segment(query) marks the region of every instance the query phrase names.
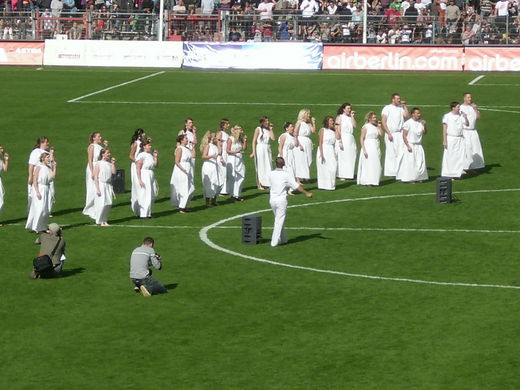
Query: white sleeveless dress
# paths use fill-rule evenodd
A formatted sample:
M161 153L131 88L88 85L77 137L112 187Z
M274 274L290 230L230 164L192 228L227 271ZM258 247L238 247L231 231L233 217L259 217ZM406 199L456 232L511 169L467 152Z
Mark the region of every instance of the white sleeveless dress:
M37 184L41 197L39 200L36 193L33 189L27 222L25 227L26 229L38 232L47 230L49 214L49 207L50 185L53 180L51 170L47 165L41 163L36 167L39 167L39 172Z
M93 172L91 170L89 164L87 164L86 169L86 195L85 206L82 213L85 215L95 219L95 212L94 203L96 195L95 183L92 177ZM100 144L91 144L93 147L92 160L92 164L98 162L99 157L102 147Z
M141 168L141 179L144 184L144 187L139 186L137 194L137 200L139 207L139 211L138 216L141 218L147 218L151 217L152 207L155 200L158 194L158 187L154 171L155 167L153 155L147 152L140 152L136 158L136 163L140 160L144 161Z
M340 147L340 142L336 143L336 150L338 162L338 168L337 177L344 179L353 179L354 177L357 152L357 147L353 133L354 127L353 129L352 117L341 113L340 118L340 132L343 149L342 151Z
M317 188L325 190L335 190L335 184L337 168L337 163L335 149L335 144L336 140L335 131L331 129L324 128L319 131L323 131L322 149L323 151L323 159L321 158L319 146L317 149L316 159L317 173Z
M240 152L235 154L228 154L228 164L229 168L228 175L228 187L232 196L237 198L240 197L243 183L245 178L246 170L241 151L242 151L242 144L239 142L235 142L235 138L231 136L228 138L232 141L231 148L231 152Z
M310 179L310 166L312 162L312 142L310 137L312 132L309 124L305 122L301 122L299 130L298 139L299 143L303 149L303 152L299 147L295 149L296 173L296 177L306 180Z
M219 160L219 156L209 159L205 159L202 165L202 174L203 194L205 198L213 198L219 195L221 189L223 184L221 174L220 164ZM208 156L218 155L218 147L213 144L208 144Z
M269 130L258 126L259 134L256 140L255 161L255 167L256 165L258 183L264 187L270 187L270 174L272 170L272 154L270 144Z
M282 149L282 153L281 157L283 157L285 162L285 169L292 174L293 177L296 177L296 170L295 149L296 141L294 136L286 132L279 137L278 142L280 143L283 136L285 139L284 144Z
M187 208L187 205L193 195L194 187L193 177L191 174L191 150L185 146L178 146L176 150L181 148L182 152L180 164L187 173L183 172L175 163L170 181L171 197L171 203L173 207L177 207L181 209Z
M368 157L365 157L362 147L360 148L357 178L357 184L362 185L379 185L382 170L381 163L381 153L380 149L378 128L370 123L366 123L364 126L366 130L366 134L364 142Z
M108 219L108 215L115 196L114 195L112 183L112 165L109 161L101 160L94 164L99 167L99 174L98 176L100 192L100 196L95 195L94 205L95 213L95 218L96 224L106 223Z

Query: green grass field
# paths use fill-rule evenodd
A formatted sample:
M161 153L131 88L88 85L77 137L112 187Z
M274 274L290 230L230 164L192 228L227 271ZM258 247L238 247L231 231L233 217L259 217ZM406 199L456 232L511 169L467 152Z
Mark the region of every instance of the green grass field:
M108 88L153 74L157 70L25 68L3 68L0 73L3 94L0 142L11 155L10 170L2 176L7 195L0 223L2 263L0 389L518 389L520 327L519 196L520 93L516 74L488 74L475 85L467 85L479 74L461 73L229 72L173 70L115 88ZM291 208L286 222L289 246L269 247L272 222L267 193L256 190L252 160L247 159L248 175L242 204L223 200L218 208L205 209L201 193L199 157L197 161L196 196L189 206L194 212L181 216L168 203L175 137L185 117L193 117L200 132L215 130L223 116L244 127L250 137L261 115L269 115L279 136L284 120L294 121L300 108L309 107L319 122L348 100L361 117L370 109L379 113L396 90L412 106L421 107L429 130L424 143L431 181L419 184L402 184L384 178L380 187L370 189L339 181L335 192L317 191L313 182L306 186L316 194L312 200L300 195L290 197ZM99 130L109 142L113 153L130 180L128 153L130 137L137 126L145 129L159 151L160 166L155 170L161 190L150 221L134 219L129 206L130 193L118 195L109 217L112 228L100 228L82 214L88 134ZM32 258L36 256L35 235L25 230L27 159L36 137L49 136L59 162L53 222L63 225L68 248L64 277L53 280L28 280ZM447 205L435 204L434 192L442 157L441 119L452 100L458 100L469 90L483 113L478 127L486 158L486 170L453 183L457 201ZM129 254L147 234L156 238L156 250L164 257L164 270L153 274L170 289L168 294L146 298L134 293L128 275ZM207 240L229 252L214 249L199 238L201 228L244 213L257 213L263 217L263 243L251 246L241 244L240 218L223 222L207 231Z

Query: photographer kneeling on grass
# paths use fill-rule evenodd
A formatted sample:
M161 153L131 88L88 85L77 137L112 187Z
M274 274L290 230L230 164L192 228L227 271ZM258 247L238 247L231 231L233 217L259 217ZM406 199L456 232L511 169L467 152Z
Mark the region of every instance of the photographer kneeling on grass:
M65 241L61 234L62 229L57 223L50 223L47 231L40 232L35 244L40 244L40 249L38 257L33 260L33 269L30 276L31 279L58 277L62 270L65 259Z
M159 270L162 268L162 263L161 258L154 250L154 240L150 237L146 237L143 241L143 245L134 249L131 256L130 263L130 277L135 286L136 291L140 291L144 296L148 296L165 293L167 292L166 288L159 282L151 277L152 271L148 268L151 266Z

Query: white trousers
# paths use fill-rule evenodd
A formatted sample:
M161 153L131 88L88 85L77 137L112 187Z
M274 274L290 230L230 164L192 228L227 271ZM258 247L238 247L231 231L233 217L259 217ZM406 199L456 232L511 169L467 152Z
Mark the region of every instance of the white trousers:
M284 232L284 223L286 215L287 205L287 199L281 200L275 200L270 202L271 207L273 211L274 217L274 225L271 242L271 246L274 247L279 244L283 244L287 243L287 239Z

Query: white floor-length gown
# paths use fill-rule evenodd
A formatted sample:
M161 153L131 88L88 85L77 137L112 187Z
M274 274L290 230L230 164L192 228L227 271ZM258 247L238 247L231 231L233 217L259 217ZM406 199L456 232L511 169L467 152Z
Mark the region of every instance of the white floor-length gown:
M227 163L229 168L228 171L228 187L231 191L231 195L236 198L240 198L243 183L245 178L246 170L245 165L243 160L242 147L242 142L235 142L234 137L230 136L229 138L231 141L231 151L239 153L229 154Z
M39 170L37 185L41 196L39 200L36 193L33 189L27 222L25 228L37 232L47 230L49 214L49 200L48 202L50 183L53 181L51 169L46 165L42 163L38 164Z
M210 143L208 146L208 156L216 155L217 156L209 159L205 159L202 165L202 174L203 194L204 198L214 198L219 195L223 185L221 174L222 169L220 167L220 156L218 156L218 147L215 145Z
M323 131L322 147L323 153L323 158L321 158L320 148L318 146L316 155L317 177L317 188L327 190L335 190L335 184L337 168L337 163L335 149L335 144L336 140L335 131L331 129L324 128L320 131Z
M96 194L95 182L92 178L93 173L90 168L90 164L87 164L86 169L86 195L85 206L83 210L83 214L92 218L95 219L95 213L94 202ZM94 164L98 161L102 148L100 144L93 143L92 157L92 164Z
M97 225L107 222L109 213L113 202L114 196L112 181L112 165L109 161L101 160L95 164L99 167L98 182L99 180L100 197L96 194L94 202L95 216L95 220Z
M191 175L191 166L192 152L187 146L178 146L177 149L181 147L182 153L179 163L187 173L183 172L175 163L170 181L171 197L171 203L173 207L177 207L181 209L185 209L193 194L194 188L193 178Z
M258 136L256 140L255 161L255 167L256 167L258 183L263 187L270 187L270 174L272 170L272 154L270 146L270 131L262 127L258 127L259 132Z
M139 186L137 176L136 166L135 159L140 152L141 140L136 140L136 148L134 160L131 164L130 177L131 175L131 208L135 215L139 215L138 192Z
M299 147L295 148L296 173L296 177L306 180L310 179L310 166L312 162L312 142L310 137L312 132L309 124L305 122L301 122L299 130L298 139L299 144L303 149L302 151Z
M381 154L379 142L379 135L378 128L370 123L366 123L364 126L366 130L366 133L364 141L365 149L369 157L365 157L362 147L360 148L357 177L357 184L362 185L379 185L382 170L381 163Z
M342 150L338 141L336 144L336 149L338 164L337 178L345 179L353 179L354 177L357 152L357 147L353 133L354 127L353 129L352 117L344 114L340 115L341 120L340 133Z
M282 134L279 138L278 142L280 143L283 136L284 140L284 144L282 150L282 156L285 162L285 169L292 174L293 177L296 177L296 169L295 152L295 148L296 142L294 136L286 132Z
M147 152L140 152L136 158L136 163L140 160L144 160L141 169L141 180L144 184L144 187L139 186L137 193L137 200L139 207L138 217L143 218L147 218L151 217L152 206L158 194L158 187L154 171L155 167L153 155Z

